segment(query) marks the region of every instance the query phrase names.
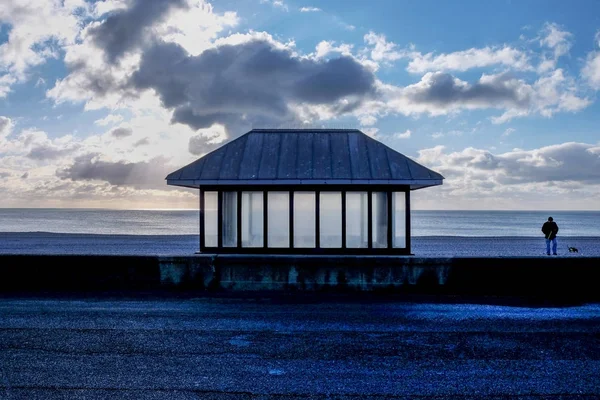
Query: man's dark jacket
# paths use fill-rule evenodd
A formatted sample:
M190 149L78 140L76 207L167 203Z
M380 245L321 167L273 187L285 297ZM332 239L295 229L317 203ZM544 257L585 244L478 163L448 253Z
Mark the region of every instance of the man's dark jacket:
M541 229L544 234L546 239L550 239L550 240L554 239L557 235L559 229L557 225L554 221L548 221L543 224L542 229Z

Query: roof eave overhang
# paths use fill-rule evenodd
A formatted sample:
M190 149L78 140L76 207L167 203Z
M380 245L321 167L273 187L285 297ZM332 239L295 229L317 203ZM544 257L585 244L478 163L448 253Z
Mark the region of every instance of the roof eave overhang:
M167 179L167 185L195 188L206 185L213 186L259 186L282 185L295 185L299 186L306 185L378 185L401 186L410 186L411 191L432 186L442 185L443 179L402 180L371 180L357 179L343 180L301 179L303 180L293 179L288 180L284 179L268 180L263 179L249 180L227 180L221 179L217 180L171 179Z

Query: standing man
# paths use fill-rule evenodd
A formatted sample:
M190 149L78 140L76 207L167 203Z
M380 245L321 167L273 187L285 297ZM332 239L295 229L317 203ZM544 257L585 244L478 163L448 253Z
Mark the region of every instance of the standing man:
M541 229L545 236L546 246L547 255L550 255L550 245L552 242L552 254L557 256L557 241L556 237L559 229L557 224L554 222L552 217L549 217L547 222L544 223Z

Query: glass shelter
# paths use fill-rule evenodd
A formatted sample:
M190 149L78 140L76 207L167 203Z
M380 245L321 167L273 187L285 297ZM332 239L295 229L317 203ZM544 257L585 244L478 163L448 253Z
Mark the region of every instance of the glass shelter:
M200 193L200 252L205 253L344 254L411 254L410 191L442 184L443 177L357 130L270 130L253 130L168 176L167 184L198 188Z

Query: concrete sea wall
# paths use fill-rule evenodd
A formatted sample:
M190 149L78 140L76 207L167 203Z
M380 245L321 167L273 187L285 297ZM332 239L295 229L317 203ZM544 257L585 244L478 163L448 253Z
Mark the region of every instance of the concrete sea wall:
M341 256L294 256L200 255L181 257L136 256L0 255L0 293L31 292L74 292L99 293L107 291L152 291L191 292L200 294L246 292L278 292L282 293L305 292L364 292L394 294L416 294L482 296L531 296L549 298L566 298L584 301L600 301L600 257L542 257L432 258L363 256L359 257Z

